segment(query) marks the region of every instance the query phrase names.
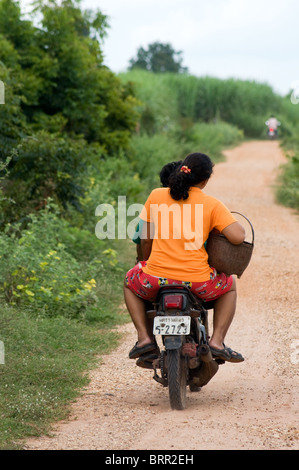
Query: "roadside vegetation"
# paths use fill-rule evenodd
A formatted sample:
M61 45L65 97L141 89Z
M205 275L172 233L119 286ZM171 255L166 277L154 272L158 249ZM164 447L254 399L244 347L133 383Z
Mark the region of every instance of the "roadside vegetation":
M41 24L23 18L18 2L11 0L0 0L0 79L5 85L5 104L0 106L0 340L4 346L5 360L0 366L0 449L22 448L22 439L48 432L53 421L66 417L71 403L88 382L87 371L99 361L99 356L115 346L119 337L114 327L129 320L123 305L122 285L125 272L135 262L135 249L130 240L99 240L95 234L96 218L95 211L98 204L109 203L117 210L119 196L126 196L127 205L135 202L142 203L151 189L159 185L159 172L163 165L194 151L206 152L215 162L223 160L222 149L234 146L244 139L266 137L265 121L273 112L282 123L280 134L285 146L293 152L283 177L284 193L279 196L285 203L298 208L298 110L289 100L274 93L270 86L253 82L190 76L182 66L175 72L156 73L150 70L133 69L116 77L103 62L102 48L109 22L101 12L84 11L74 0L36 2L35 14ZM171 53L176 53L170 48L163 48Z
M283 167L277 182L276 195L279 202L293 209L297 212L299 211L299 104L292 104L289 95L284 102L286 112L290 117L290 123L289 132L281 139L281 144L287 158L287 162Z

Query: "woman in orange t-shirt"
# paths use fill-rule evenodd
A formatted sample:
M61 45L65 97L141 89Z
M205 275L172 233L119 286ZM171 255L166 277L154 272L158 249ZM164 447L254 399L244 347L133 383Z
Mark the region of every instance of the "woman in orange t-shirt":
M187 285L194 294L205 301L214 300L214 309L213 333L209 342L210 348L214 356L230 362L240 362L244 360L242 356L224 345L224 339L234 316L236 307L236 282L234 277L219 273L208 264L208 257L204 244L212 230L218 230L233 244L243 243L245 236L245 231L222 202L202 192L213 172L213 164L208 156L200 153L192 153L187 156L179 169L171 175L168 188L158 188L153 190L146 202L139 217L144 221L141 244L144 261L133 267L126 275L124 294L127 307L137 331L138 341L129 353L129 357L134 359L157 348L152 332L147 323L144 300L154 301L161 285L176 283Z

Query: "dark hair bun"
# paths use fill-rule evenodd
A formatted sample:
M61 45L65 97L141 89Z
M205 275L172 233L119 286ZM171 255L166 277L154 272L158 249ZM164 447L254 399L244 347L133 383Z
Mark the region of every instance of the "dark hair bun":
M178 200L186 200L189 195L189 191L191 187L196 185L203 181L209 179L213 171L213 167L214 165L210 158L206 155L201 153L194 153L187 155L180 168L175 171L170 177L169 180L170 194L173 199ZM181 168L186 166L190 171L189 173L182 171L181 172Z

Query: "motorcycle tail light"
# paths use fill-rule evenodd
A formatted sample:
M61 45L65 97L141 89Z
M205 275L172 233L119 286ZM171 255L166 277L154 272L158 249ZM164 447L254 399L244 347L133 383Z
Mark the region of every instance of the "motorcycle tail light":
M166 297L165 295L164 302L165 308L176 308L181 309L183 305L183 296L181 295L167 295Z

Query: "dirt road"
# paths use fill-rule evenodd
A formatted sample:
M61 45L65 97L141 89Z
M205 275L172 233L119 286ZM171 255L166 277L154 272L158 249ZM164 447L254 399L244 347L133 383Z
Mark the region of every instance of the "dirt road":
M238 304L236 316L225 343L244 354L246 361L240 364L224 364L211 382L198 393L187 392L187 408L183 411L172 411L169 406L168 391L152 379L152 371L138 368L133 361L128 359L128 352L137 339L131 323L122 328L125 337L117 350L103 358L102 364L91 373L91 382L84 394L74 405L72 415L67 422L60 423L53 429L53 436L28 441L25 449L68 449L129 450L136 449L161 450L230 449L234 450L277 449L299 449L298 406L299 333L298 326L299 291L298 287L299 233L299 218L290 210L274 203L273 186L279 165L285 160L277 142L247 142L236 148L226 152L227 161L217 165L214 174L205 191L223 200L231 210L237 210L247 215L254 225L256 238L255 251L250 265L238 282Z

